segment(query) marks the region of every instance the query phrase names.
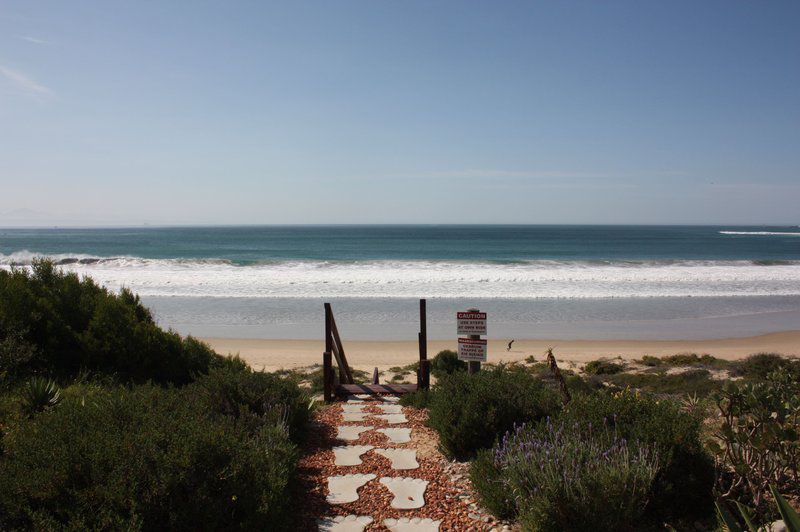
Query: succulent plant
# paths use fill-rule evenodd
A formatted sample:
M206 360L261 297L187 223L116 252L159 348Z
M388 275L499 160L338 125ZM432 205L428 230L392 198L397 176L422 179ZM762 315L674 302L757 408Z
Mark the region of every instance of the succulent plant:
M771 525L759 525L755 524L750 510L744 505L738 502L735 503L741 517L747 528L743 528L738 521L728 509L725 502L717 502L716 505L718 517L722 529L729 532L743 532L746 530L750 532L768 531L772 529ZM775 500L777 508L782 518L785 529L789 532L800 532L800 517L798 514L778 492L774 485L770 485L770 490Z
M28 381L23 388L21 396L23 403L23 407L27 414L32 416L37 413L56 406L62 399L59 388L53 380L40 377L34 377Z

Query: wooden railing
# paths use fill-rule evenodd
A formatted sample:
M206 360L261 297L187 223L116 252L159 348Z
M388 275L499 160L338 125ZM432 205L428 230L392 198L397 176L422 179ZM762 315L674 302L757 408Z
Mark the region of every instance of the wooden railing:
M330 304L325 302L325 350L323 354L323 374L324 398L326 402L331 402L336 394L369 393L386 393L397 394L413 392L419 389L428 389L430 381L430 364L427 357L426 300L420 299L420 331L418 335L419 347L419 368L417 374L417 384L380 384L376 382L369 384L354 384L352 372L347 360L340 336ZM334 359L338 367L338 375L334 372L333 365Z

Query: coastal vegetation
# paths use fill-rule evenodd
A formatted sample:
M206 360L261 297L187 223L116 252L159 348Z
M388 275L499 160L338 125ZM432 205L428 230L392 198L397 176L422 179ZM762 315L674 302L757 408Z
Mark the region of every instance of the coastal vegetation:
M429 392L409 395L403 402L428 407L429 425L437 431L443 453L460 460L471 460L470 479L482 506L499 518L517 521L524 530L593 530L663 529L664 524L677 529L726 527L716 509L737 502L756 521L768 523L779 518L771 488L793 502L800 494L798 477L800 416L800 361L775 354L757 354L733 363L706 355L682 354L623 364L605 358L580 368L562 370L573 400L562 406L556 383L545 364L536 362L534 356L522 363L486 365L474 376L460 370L441 376ZM738 512L725 512L725 517L746 525Z
M279 527L285 519L301 441L310 412L309 396L292 379L253 371L239 359L219 356L201 342L161 329L137 297L128 291L113 294L88 279L61 272L48 262L35 262L30 270L0 271L0 479L0 529L72 529L181 530Z

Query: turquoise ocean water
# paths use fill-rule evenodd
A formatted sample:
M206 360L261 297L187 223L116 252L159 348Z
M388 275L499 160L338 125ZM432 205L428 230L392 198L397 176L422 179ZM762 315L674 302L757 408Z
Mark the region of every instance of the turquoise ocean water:
M320 335L322 301L334 301L339 323L355 338L413 338L416 330L416 298L429 298L432 337L452 337L452 312L469 305L490 311L492 330L497 337L566 338L653 338L722 337L800 328L800 231L799 227L675 226L250 226L226 227L0 229L0 268L25 267L37 256L49 257L66 269L89 275L113 290L126 285L143 296L164 325L199 335L278 338L314 338Z

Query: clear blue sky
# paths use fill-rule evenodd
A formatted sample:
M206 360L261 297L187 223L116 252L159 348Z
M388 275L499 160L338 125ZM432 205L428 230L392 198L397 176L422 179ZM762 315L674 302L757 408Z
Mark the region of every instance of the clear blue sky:
M594 2L346 1L295 2L59 1L5 1L0 4L0 224L31 220L65 223L505 223L800 223L800 1L598 1Z

